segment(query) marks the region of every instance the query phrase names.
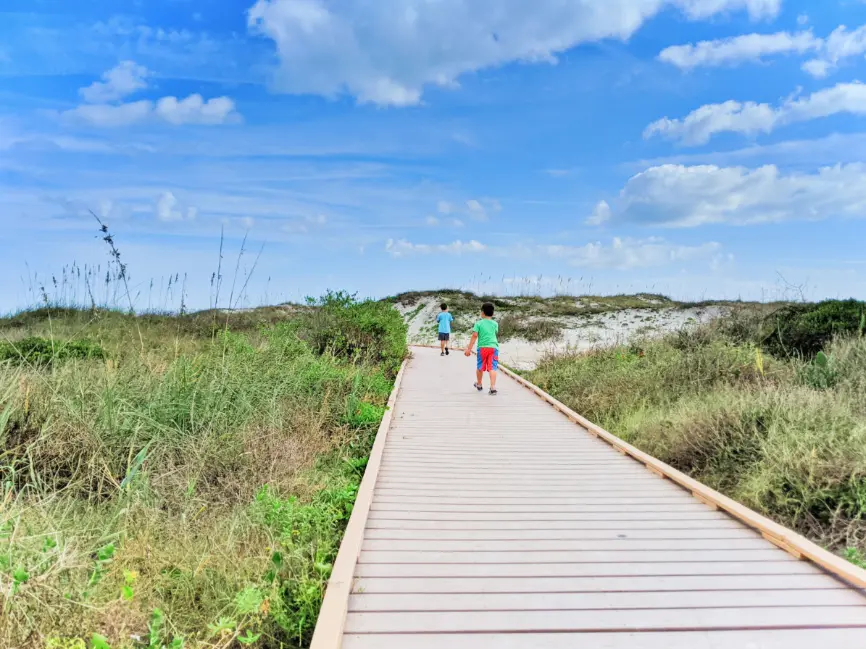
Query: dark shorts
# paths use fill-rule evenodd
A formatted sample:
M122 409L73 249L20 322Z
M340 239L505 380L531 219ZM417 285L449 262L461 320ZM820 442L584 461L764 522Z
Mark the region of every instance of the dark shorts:
M484 372L498 371L499 357L497 348L479 348L477 355L477 369Z
M450 339L450 334L448 333L439 333L438 336L438 340L441 341L449 341Z

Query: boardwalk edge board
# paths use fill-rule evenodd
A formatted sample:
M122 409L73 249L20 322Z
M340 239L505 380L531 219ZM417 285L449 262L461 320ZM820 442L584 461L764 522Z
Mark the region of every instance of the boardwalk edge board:
M531 382L500 364L500 371L534 393L591 434L609 444L622 454L629 456L643 464L653 473L668 479L689 491L700 502L721 510L750 527L760 532L764 538L799 559L808 560L846 582L858 588L866 588L866 571L815 544L804 537L765 517L699 482L631 445L586 419Z
M351 592L353 587L355 568L361 552L364 533L372 503L374 492L398 393L408 361L406 358L400 367L372 448L365 472L360 485L354 506L341 543L327 587L311 643L310 649L338 649L342 643Z

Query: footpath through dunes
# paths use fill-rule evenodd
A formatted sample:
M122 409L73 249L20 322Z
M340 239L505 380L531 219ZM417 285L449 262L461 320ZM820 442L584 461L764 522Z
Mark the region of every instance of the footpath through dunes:
M381 428L333 574L313 642L313 649L784 649L866 649L866 595L855 586L866 584L866 572L853 567L841 567L847 582L765 539L760 532L710 505L580 427L516 381L501 374L498 397L473 390L474 362L458 352L442 359L438 350L416 348L403 370L392 409Z

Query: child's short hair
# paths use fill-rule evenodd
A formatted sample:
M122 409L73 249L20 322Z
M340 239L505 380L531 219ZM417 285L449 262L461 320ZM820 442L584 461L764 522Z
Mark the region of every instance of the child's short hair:
M494 305L491 303L484 303L482 306L482 313L486 316L491 318L494 314Z
M447 304L443 302L440 306L441 306L441 310L444 311L448 309Z

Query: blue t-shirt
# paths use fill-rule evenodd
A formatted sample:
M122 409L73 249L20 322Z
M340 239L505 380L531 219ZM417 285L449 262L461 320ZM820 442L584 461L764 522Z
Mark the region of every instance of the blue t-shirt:
M437 317L437 322L439 323L438 332L451 334L451 323L453 320L453 316L448 312L441 312Z

